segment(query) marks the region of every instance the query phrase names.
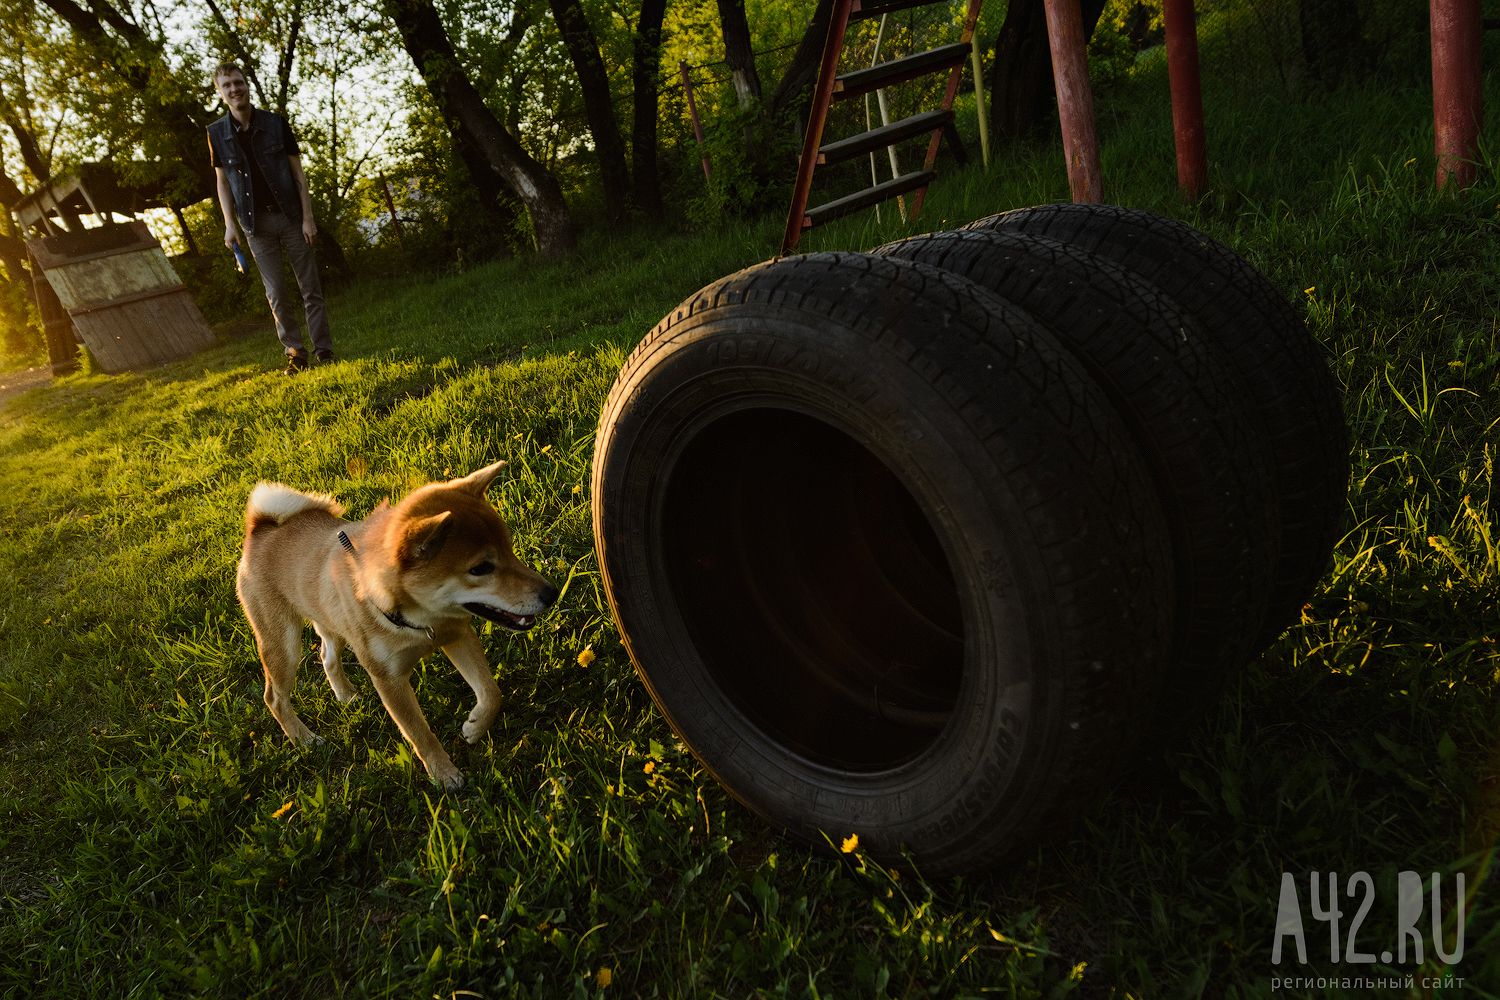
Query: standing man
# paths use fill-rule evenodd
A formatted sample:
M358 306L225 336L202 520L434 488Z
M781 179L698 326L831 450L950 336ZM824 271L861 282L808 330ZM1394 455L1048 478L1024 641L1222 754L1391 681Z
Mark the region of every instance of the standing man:
M233 251L239 246L236 218L244 231L263 282L279 337L287 358L286 374L292 375L308 367L308 356L285 281L283 257L289 259L301 294L309 337L319 363L333 360L332 345L313 245L317 234L298 143L285 117L252 106L244 73L238 65L226 62L214 70L214 85L229 112L207 128L212 164L216 171L218 198L225 224L224 244Z

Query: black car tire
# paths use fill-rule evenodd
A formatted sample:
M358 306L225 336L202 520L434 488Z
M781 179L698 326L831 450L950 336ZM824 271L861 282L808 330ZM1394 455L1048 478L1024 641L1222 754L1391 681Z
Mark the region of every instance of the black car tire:
M1137 210L1098 204L1055 204L1007 212L971 223L964 229L1022 231L1054 238L1124 264L1171 299L1217 348L1252 400L1253 430L1267 442L1273 455L1271 495L1281 530L1272 592L1257 645L1269 644L1294 621L1322 575L1343 527L1349 469L1348 438L1339 389L1322 351L1284 295L1270 281L1230 248L1185 224Z
M709 771L749 808L816 845L857 834L862 850L939 875L986 866L1077 817L1125 763L1158 691L1172 630L1168 532L1144 462L1108 400L1070 353L1025 313L966 280L931 266L861 254L822 254L786 258L740 271L701 290L663 320L631 354L605 404L597 437L591 488L595 541L608 599L636 670L675 731Z
M1257 649L1280 541L1275 506L1268 496L1272 456L1247 415L1253 404L1197 325L1149 283L1116 262L1065 243L1026 232L973 230L917 236L878 248L873 252L940 266L1000 295L1037 319L1073 353L1110 400L1139 445L1160 496L1172 541L1176 577L1175 642L1158 711L1158 733L1182 732Z

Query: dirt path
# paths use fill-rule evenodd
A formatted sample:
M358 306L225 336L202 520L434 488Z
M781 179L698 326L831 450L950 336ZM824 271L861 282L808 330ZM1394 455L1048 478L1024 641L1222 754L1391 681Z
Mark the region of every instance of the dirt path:
M30 368L4 372L0 372L0 408L4 407L13 397L27 390L47 383L52 378L48 366L38 366Z

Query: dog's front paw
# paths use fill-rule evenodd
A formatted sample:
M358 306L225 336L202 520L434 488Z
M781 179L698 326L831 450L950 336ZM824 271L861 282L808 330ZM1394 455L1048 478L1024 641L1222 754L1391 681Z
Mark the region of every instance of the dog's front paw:
M299 722L296 727L288 730L287 735L292 744L301 747L307 747L322 744L324 740L305 725Z
M476 743L493 725L499 713L499 705L477 705L471 713L468 719L463 725L461 731L464 738L470 744Z
M462 772L450 764L447 768L433 769L430 773L432 780L448 791L456 791L462 788L465 782Z

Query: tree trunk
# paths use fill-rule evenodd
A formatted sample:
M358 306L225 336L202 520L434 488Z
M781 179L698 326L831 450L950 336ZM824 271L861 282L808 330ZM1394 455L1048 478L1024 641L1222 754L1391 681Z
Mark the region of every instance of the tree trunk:
M386 0L385 9L400 33L403 44L430 91L459 149L463 140L472 143L528 209L540 254L551 257L561 256L576 246L576 229L556 178L531 156L495 117L460 67L458 58L431 0Z
M818 0L808 27L801 39L791 61L770 98L770 111L773 118L780 120L783 115L792 115L800 125L811 99L811 89L816 79L832 13L833 0Z
M990 99L991 131L999 141L1012 140L1036 134L1055 118L1056 100L1043 0L1012 0L996 41ZM1085 37L1091 36L1105 5L1105 0L1080 0Z
M718 0L718 9L725 48L727 63L740 108L748 107L761 96L761 85L755 64L744 0Z
M519 215L515 194L468 133L460 131L451 135L455 153L463 164L470 178L479 209L483 216L482 224L507 237L480 248L483 253L493 252L509 255L513 249L508 237L514 232Z
M14 205L22 199L23 193L14 181L0 169L0 325L5 331L4 346L14 352L23 351L35 345L29 343L29 335L33 328L28 323L24 303L31 298L31 274L27 265L28 253L23 242L16 233L16 227L11 214Z
M275 109L278 114L286 116L289 97L290 79L303 18L303 0L294 0L286 42L281 50L277 70L278 86Z
M607 215L611 221L622 221L628 216L630 188L624 145L614 113L608 78L595 36L586 19L580 0L548 0L577 76L600 168Z
M25 266L26 250L23 240L0 232L0 284L11 283L18 285L29 280L29 272Z
M633 40L633 93L632 168L636 206L650 219L658 219L664 214L657 157L658 83L662 27L667 0L642 0L639 22Z

